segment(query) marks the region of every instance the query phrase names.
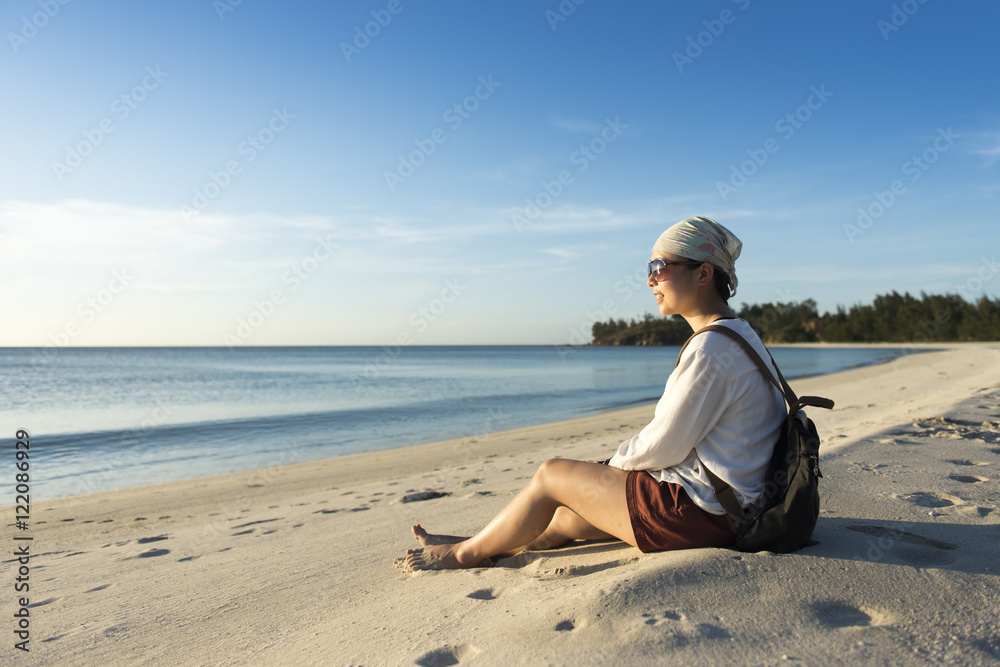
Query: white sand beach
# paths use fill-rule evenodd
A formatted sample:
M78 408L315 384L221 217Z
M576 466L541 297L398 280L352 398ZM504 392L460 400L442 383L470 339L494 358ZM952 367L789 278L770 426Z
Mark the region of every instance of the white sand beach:
M471 534L483 525L528 481L539 463L549 457L603 458L650 419L653 405L482 436L401 449L34 503L31 512L30 593L15 593L14 507L5 506L5 553L0 570L7 619L0 654L3 664L143 664L416 665L605 664L829 664L997 663L1000 657L1000 346L996 344L957 344L880 365L792 382L793 390L835 399L835 411L810 410L822 438L822 512L814 537L819 543L791 555L710 549L646 554L619 542L584 543L500 560L494 568L403 574L391 562L415 544L409 527L417 521L434 533ZM30 654L18 651L11 616L19 596L30 597Z

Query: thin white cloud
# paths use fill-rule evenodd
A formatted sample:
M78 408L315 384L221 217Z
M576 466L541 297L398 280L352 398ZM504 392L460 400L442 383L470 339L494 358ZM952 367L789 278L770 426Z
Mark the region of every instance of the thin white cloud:
M281 269L310 251L316 239L332 235L337 226L328 219L308 215L296 218L256 215L242 217L201 214L186 225L178 211L76 199L50 203L0 201L0 233L5 235L2 251L5 257L0 272L13 285L23 288L31 284L57 286L72 290L93 276L104 276L109 270L127 268L147 281L134 283L164 292L169 284L180 290L205 289L210 285L227 285L249 279L270 268Z
M979 156L984 157L984 168L992 168L1000 157L1000 132L990 132L981 134L973 138L971 143L967 149L968 153Z
M548 162L534 155L524 155L519 158L488 167L481 168L471 172L470 177L486 181L502 181L515 180L520 181L524 179L534 178L541 174L547 173L549 166Z
M136 291L165 292L163 293L190 292L210 292L231 291L241 289L243 285L235 282L223 283L185 283L181 282L159 283L141 281L137 281L132 289Z
M579 251L572 248L547 248L544 252L557 258L567 260L576 259L584 255Z
M564 204L550 209L540 211L520 207L505 210L505 214L508 219L513 219L517 216L526 221L521 223L519 230L530 233L554 233L572 231L591 231L615 229L631 226L636 222L628 215L622 215L606 208Z
M573 260L594 255L609 250L608 244L574 244L547 248L542 251L546 254L564 260Z
M597 123L581 119L557 115L550 118L549 123L552 127L570 132L587 133L591 134L600 131L603 126L601 123Z

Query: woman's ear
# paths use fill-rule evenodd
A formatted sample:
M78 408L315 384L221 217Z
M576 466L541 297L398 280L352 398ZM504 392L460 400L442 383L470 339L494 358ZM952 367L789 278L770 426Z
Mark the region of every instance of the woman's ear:
M698 277L697 284L700 286L713 284L715 267L712 264L705 262L698 267Z

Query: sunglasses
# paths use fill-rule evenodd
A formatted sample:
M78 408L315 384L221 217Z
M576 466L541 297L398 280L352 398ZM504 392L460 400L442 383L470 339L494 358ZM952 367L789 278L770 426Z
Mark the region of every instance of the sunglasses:
M692 260L677 261L662 260L658 259L651 261L648 265L648 276L653 278L658 283L664 281L668 274L670 266L679 265L695 265L704 263L704 262Z

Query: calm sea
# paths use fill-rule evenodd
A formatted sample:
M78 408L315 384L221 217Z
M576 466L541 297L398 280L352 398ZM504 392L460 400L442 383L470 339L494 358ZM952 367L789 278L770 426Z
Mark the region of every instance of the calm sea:
M0 423L11 443L18 428L31 433L32 497L37 500L405 446L437 440L469 436L574 417L657 400L679 350L675 347L587 347L519 346L415 347L398 348L360 347L229 348L0 348ZM786 377L822 374L855 366L884 362L906 350L845 348L776 348L773 352Z

